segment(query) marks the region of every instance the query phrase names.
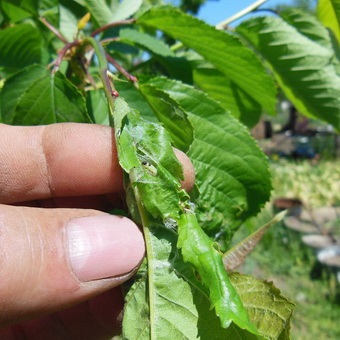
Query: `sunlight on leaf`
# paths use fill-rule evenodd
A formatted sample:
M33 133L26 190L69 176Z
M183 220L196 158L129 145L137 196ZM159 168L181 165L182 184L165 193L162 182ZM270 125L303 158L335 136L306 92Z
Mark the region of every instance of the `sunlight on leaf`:
M318 18L326 27L330 28L336 37L339 44L340 42L340 4L339 0L319 0L317 6L317 14Z
M294 304L284 297L281 294L280 290L275 287L272 282L262 281L251 276L237 273L232 273L230 276L230 280L238 293L248 313L250 319L257 328L261 336L265 337L265 339L277 339L286 340L290 339L289 331L290 327L290 321L293 312Z
M220 31L193 17L184 13L173 7L168 6L152 8L137 19L137 23L149 27L153 27L161 30L170 36L181 41L186 46L194 50L201 55L232 81L234 82L256 101L269 113L275 112L275 106L276 96L274 84L271 78L268 74L258 58L252 51L241 43L238 38L225 32Z
M255 215L269 198L271 188L269 171L267 159L245 127L241 124L218 104L203 93L190 86L165 78L154 78L148 82L170 95L186 113L195 131L195 139L188 153L196 169L196 182L200 189L200 203L203 209L202 219L206 220L207 228L222 216L222 226L219 222L216 228L219 232L223 226L231 235L233 231L241 222L251 216Z
M334 64L332 60L335 56L332 51L307 38L280 18L274 17L257 17L244 22L236 28L236 31L250 43L267 61L270 65L279 84L287 97L301 113L310 117L321 119L333 125L335 129L340 130L340 78L336 71Z

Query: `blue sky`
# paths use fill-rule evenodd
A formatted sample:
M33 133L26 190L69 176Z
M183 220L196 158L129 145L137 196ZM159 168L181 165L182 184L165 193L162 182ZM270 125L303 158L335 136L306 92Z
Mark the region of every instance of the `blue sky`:
M223 0L215 1L207 1L205 5L201 9L198 15L198 17L212 25L215 25L224 20L228 18L250 5L256 1L254 0ZM271 8L277 5L282 4L291 4L293 0L270 0L261 6L261 8Z

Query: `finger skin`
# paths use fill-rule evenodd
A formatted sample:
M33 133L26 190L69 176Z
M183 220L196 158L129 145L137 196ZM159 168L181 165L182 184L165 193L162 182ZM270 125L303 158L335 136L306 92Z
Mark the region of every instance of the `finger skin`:
M127 280L134 273L129 271L113 278L84 282L80 282L75 275L70 264L66 247L64 225L71 219L88 216L107 215L93 210L63 209L45 209L0 205L0 241L1 245L0 260L0 327L26 319L48 314L55 311L67 308L88 299L120 284ZM139 239L139 244L144 244L142 236L136 225L131 220L130 236L132 231ZM135 267L136 269L145 254L143 248L130 256L138 256Z
M62 197L103 194L122 191L122 171L118 164L112 128L96 125L66 123L32 127L23 127L0 125L0 141L1 145L0 154L0 203L9 203L34 200L52 197Z
M90 124L62 123L43 126L23 127L0 124L0 203L14 203L45 199L52 197L67 197L97 195L123 192L122 171L118 163L113 131L110 127ZM178 151L177 154L184 167L185 180L181 183L184 189L190 190L194 182L194 168L186 155Z

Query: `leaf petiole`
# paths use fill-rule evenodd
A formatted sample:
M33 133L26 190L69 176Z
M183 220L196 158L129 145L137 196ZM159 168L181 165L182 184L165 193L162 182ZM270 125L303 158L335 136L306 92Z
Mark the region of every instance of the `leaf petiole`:
M53 32L58 39L66 44L70 43L69 42L57 28L56 28L43 17L40 17L39 20L52 32Z
M127 25L135 23L136 19L132 19L134 18L130 19L124 20L114 22L104 25L100 27L96 30L92 32L91 37L94 37L104 31L110 28L119 26L123 25Z

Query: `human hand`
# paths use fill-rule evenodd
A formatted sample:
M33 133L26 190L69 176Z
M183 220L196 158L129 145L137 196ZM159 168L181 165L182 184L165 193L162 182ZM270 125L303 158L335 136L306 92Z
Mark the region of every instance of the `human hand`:
M119 207L123 194L122 171L118 164L112 129L105 126L67 123L33 127L14 127L0 124L0 316L0 339L104 339L112 337L119 329L118 316L123 308L123 297L119 286L134 274L144 256L144 239L137 226L129 219L103 213L110 207ZM185 181L181 184L188 190L192 187L194 180L192 165L185 155L175 152L184 166Z

